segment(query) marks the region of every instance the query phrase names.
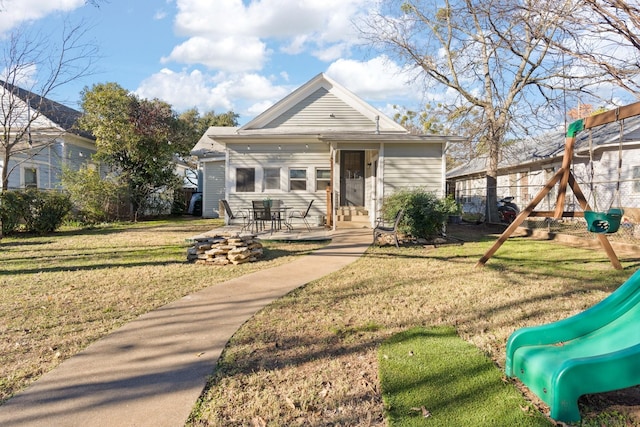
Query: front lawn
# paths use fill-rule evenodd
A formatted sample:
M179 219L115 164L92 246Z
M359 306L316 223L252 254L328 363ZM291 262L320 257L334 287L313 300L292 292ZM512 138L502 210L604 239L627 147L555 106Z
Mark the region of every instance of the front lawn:
M572 248L551 242L520 238L508 240L483 269L474 265L498 236L480 237L461 246L403 246L371 247L364 256L348 267L297 290L260 311L236 333L226 348L218 368L192 415L190 426L271 426L386 425L379 371L378 353L381 345L391 338L415 327L453 327L462 338L495 363L493 378L502 377L506 340L515 329L565 318L598 302L626 280L640 264L640 258L622 258L625 271L613 270L604 252ZM474 406L453 400L452 411L458 410L455 426L476 426L477 414L463 412ZM432 413L418 425L445 425L436 410L442 404L425 396L425 400L418 406ZM606 399L597 406L583 406L587 420L614 411L616 401ZM509 410L519 412L532 410L526 400L514 400ZM468 239L477 229L463 227L451 234ZM444 350L437 356L455 367L460 361ZM482 400L486 398L481 387L469 399ZM527 425L540 425L540 419L532 414ZM443 378L431 378L432 373L422 376L439 382ZM415 371L415 382L424 373ZM630 413L639 407L624 406ZM406 425L396 420L393 425Z
M304 243L292 244L267 242L264 261L224 267L194 265L186 262L187 239L221 225L221 220L186 219L153 221L106 226L89 230L66 228L47 236L4 237L0 243L0 402L4 400L94 341L127 322L146 312L213 284L254 271L283 263L324 243Z

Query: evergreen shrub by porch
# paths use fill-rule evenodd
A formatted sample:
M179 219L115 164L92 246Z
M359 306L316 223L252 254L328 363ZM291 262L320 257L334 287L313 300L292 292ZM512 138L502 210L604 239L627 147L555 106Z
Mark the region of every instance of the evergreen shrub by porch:
M382 215L386 223L392 222L396 214L400 209L404 209L404 216L399 225L399 231L405 235L409 235L415 238L428 238L436 236L442 232L445 223L451 213L451 203L446 199L440 199L434 194L423 189L412 189L410 190L399 190L390 196L385 198L382 209Z

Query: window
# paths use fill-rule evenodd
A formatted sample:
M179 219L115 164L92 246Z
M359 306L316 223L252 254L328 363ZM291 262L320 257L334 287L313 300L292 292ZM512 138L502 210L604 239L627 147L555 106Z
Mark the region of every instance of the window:
M316 191L325 191L328 186L330 185L331 173L330 169L316 169Z
M305 169L290 169L289 174L290 181L289 184L289 191L306 191L307 187L306 179L307 175Z
M236 168L236 192L255 192L255 168Z
M280 190L281 186L280 185L280 168L264 168L264 190Z
M34 167L24 168L24 187L27 188L36 188L38 187L37 182L37 169Z
M633 180L634 178L633 184L633 188L634 192L636 192L640 193L640 166L634 166L633 169Z

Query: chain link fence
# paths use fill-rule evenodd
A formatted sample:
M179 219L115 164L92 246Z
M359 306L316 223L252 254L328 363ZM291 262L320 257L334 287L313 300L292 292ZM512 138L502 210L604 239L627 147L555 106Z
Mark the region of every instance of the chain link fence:
M624 213L621 224L617 232L608 234L609 241L640 245L640 180L620 181L619 190L617 181L604 181L589 183L578 183L593 211L605 212L610 208L624 208ZM587 239L597 239L596 234L588 231L587 223L583 217L567 217L559 219L539 217L528 217L521 226L534 230L542 230L554 233L568 234ZM484 221L486 202L486 191L483 187L469 190L455 188L455 198L463 206L463 218L472 221ZM497 186L498 198L513 197L512 202L516 204L520 210L524 209L542 189L544 185L519 185L515 186ZM534 211L554 211L557 197L557 184L536 207ZM570 212L583 213L582 209L571 189L567 189L564 210Z

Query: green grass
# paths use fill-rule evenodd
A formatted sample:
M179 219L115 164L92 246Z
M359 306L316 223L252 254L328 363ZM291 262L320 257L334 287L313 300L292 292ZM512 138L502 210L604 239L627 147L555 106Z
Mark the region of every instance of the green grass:
M614 291L640 264L637 253L620 258L626 270L614 271L602 251L578 249L546 241L517 238L507 241L484 268L473 268L480 257L497 238L482 227L463 226L456 235L453 226L448 233L468 240L463 246L425 247L418 245L371 247L361 259L338 271L298 289L260 311L237 331L225 348L219 364L193 412L189 426L290 426L361 425L380 426L386 424L379 374L378 350L388 339L418 326L454 327L459 337L435 337L453 347L467 343L469 354L486 354L495 374L502 370L506 339L517 328L559 320L593 305ZM0 402L64 360L131 319L192 292L253 271L279 265L324 244L267 241L264 261L220 268L186 263L187 239L222 224L216 220L174 219L127 224L107 225L88 230L68 227L51 235L7 237L0 241ZM618 405L601 395L583 401L583 426L632 425L639 419L640 404ZM430 399L414 407L430 410L432 416L423 420L415 410L406 415L407 419L423 421L426 426L438 421L442 404ZM454 395L462 419L455 426L485 425L465 416L476 416L465 396ZM473 399L480 404L495 390L485 383L472 385ZM517 398L507 412L522 412L530 407ZM484 378L484 364L460 367L461 370L480 369ZM545 407L537 404L535 414L545 414Z
M265 242L265 258L260 262L222 268L191 264L186 261L187 241L193 236L223 225L221 220L181 218L133 223L112 224L86 229L66 226L58 232L43 236L29 235L10 236L0 240L0 374L0 403L94 341L140 315L203 288L255 271L277 265L325 244Z
M504 381L500 369L474 346L461 339L453 327L442 326L433 328L414 328L393 336L382 345L379 351L380 377L387 418L390 427L428 426L433 427L470 426L551 426L550 422L529 404L518 390L509 383Z
M387 424L381 389L379 350L390 338L418 326L455 328L458 336L441 351L445 358L451 358L448 346L466 345L470 355L487 355L483 362L490 366L479 377L491 372L501 382L507 337L516 329L562 319L590 307L611 293L640 266L638 254L620 258L626 270L615 271L602 251L579 249L550 242L526 238L509 239L484 268L474 268L477 261L496 239L497 235L477 235L475 227L462 226L456 235L453 227L448 233L468 240L463 246L451 245L437 247L416 245L372 247L361 258L343 269L296 290L262 310L240 328L227 345L220 361L194 411L188 425L237 427L251 425L282 426L382 426ZM548 411L532 394L518 388L511 379L508 385L501 383L514 399L495 408L489 419L500 420L478 422L479 406L498 390L484 384L471 384L470 396L454 395L449 403L458 410L457 421L442 425L463 426L507 426L513 417L538 424ZM596 407L587 400L581 408L585 426L599 425L593 418L612 420L617 412L629 426L638 421L633 401L621 407L604 398ZM422 400L416 407L431 411L432 417L423 420L417 411L410 411L397 425L413 422L428 426L435 422L442 404ZM407 374L406 384L411 385L425 374L419 369ZM476 376L463 375L460 381L465 382ZM485 369L476 367L465 367L461 369Z

